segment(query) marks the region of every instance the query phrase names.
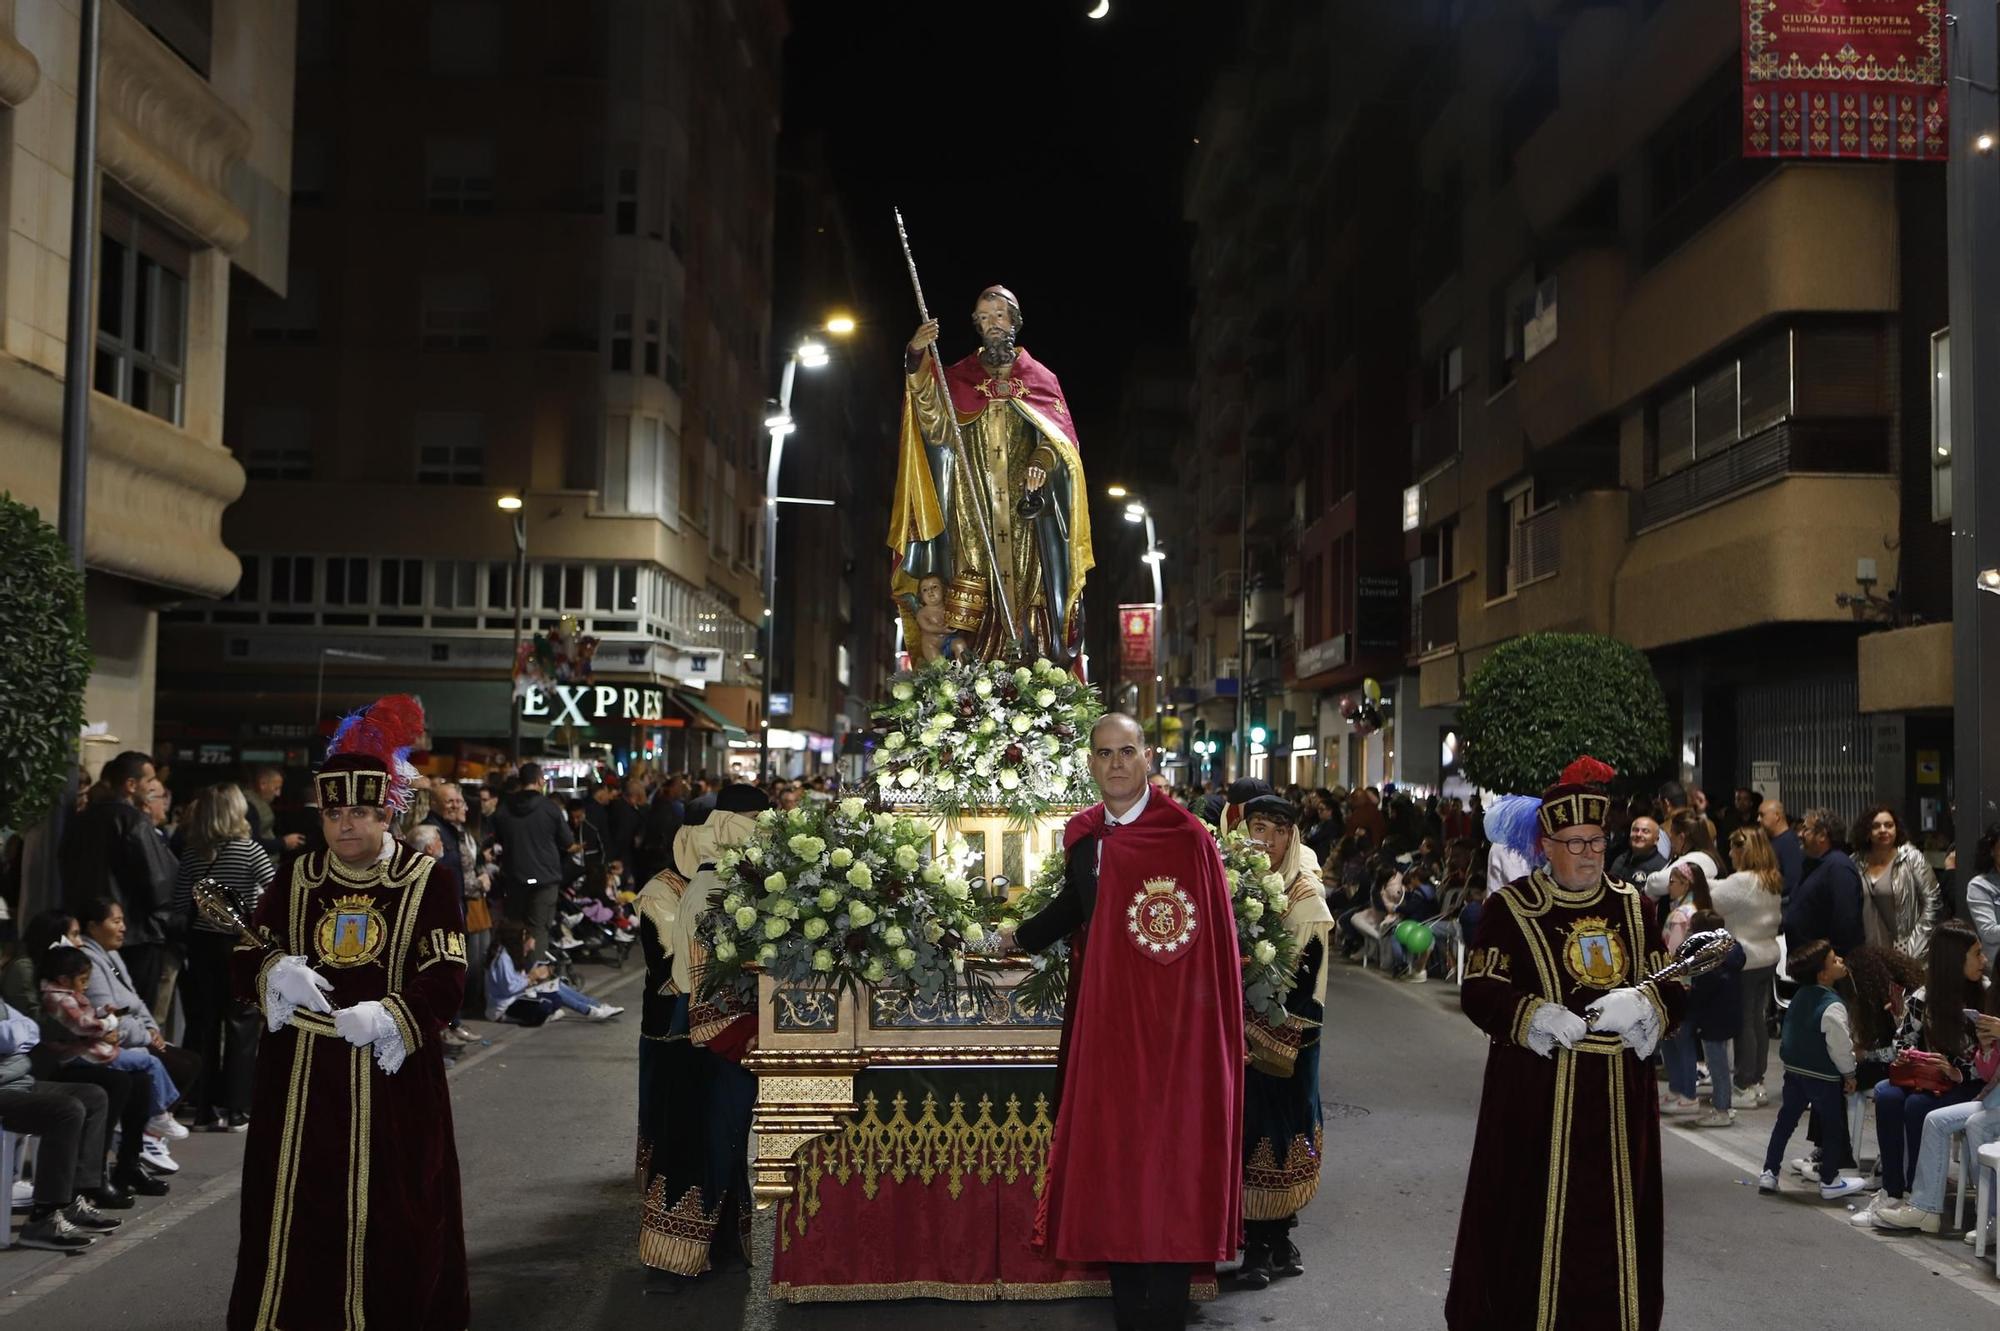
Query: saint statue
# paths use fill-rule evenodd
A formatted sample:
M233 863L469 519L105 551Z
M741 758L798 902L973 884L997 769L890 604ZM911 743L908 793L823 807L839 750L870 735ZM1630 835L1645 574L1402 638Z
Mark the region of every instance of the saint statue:
M1082 587L1093 560L1085 482L1073 425L1057 376L1018 345L1023 316L1018 300L1003 286L982 291L972 316L981 349L940 370L932 350L940 328L934 319L920 326L905 350L905 396L889 544L898 560L891 580L913 656L927 661L943 650L981 660L1046 658L1070 666L1082 656ZM934 608L940 588L944 615L941 623Z

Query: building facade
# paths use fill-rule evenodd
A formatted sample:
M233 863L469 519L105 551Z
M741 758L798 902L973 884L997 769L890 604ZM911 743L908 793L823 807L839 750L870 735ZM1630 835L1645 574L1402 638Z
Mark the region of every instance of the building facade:
M224 511L244 490L244 470L225 445L226 329L234 294L283 291L286 281L292 145L293 6L290 2L170 4L130 0L102 5L99 67L93 393L90 402L85 561L89 635L96 663L87 694L84 762L93 769L118 750L154 744L160 607L185 597L221 595L237 583L238 563L222 534ZM80 29L78 5L61 0L18 0L0 7L0 131L8 146L0 158L9 224L0 234L0 488L55 522L59 495Z
M1305 483L1294 491L1301 531L1290 688L1318 695L1318 780L1440 786L1453 778L1454 712L1470 676L1499 643L1546 629L1606 633L1646 650L1669 697L1676 749L1665 765L1723 798L1736 785L1853 813L1885 796L1916 826L1940 815L1948 763L1949 646L1947 569L1948 432L1939 439L1935 404L1945 336L1943 169L1916 163L1745 160L1741 153L1740 13L1702 0L1437 5L1341 22L1321 151L1332 208L1325 220L1290 205L1300 186L1275 167L1251 174L1326 260L1321 286L1289 270L1276 302L1252 294L1243 329L1263 319L1309 349L1319 327L1353 328L1355 425L1319 446L1304 427L1343 419L1340 359L1312 355L1291 420ZM1364 641L1367 595L1386 595L1397 579L1405 643L1372 656ZM1386 697L1384 727L1360 737L1342 715L1360 676L1378 678ZM1285 98L1284 79L1215 94L1215 113ZM1203 391L1256 417L1261 380L1238 392L1197 370ZM1266 13L1249 27L1314 31L1301 17ZM1333 569L1331 597L1316 596L1315 560Z
M776 0L722 7L597 0L557 8L452 0L415 4L310 0L301 8L291 270L287 297L243 299L230 330L240 358L229 395L224 435L251 478L224 531L244 574L225 598L182 607L171 621L173 738L198 761L301 760L328 718L392 689L424 697L437 751L475 765L505 748L517 706L528 752L719 771L755 762L763 463L779 49L785 20ZM571 619L598 644L589 705L512 694L509 678L517 604L531 634ZM517 530L526 538L525 577L517 582Z

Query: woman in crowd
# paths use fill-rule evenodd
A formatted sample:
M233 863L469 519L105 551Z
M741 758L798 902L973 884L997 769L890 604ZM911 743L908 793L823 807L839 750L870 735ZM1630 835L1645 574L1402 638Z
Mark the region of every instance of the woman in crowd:
M142 1149L147 1137L145 1127L150 1114L150 1077L144 1072L124 1071L85 1062L37 1070L50 1081L93 1084L105 1091L108 1103L107 1122L119 1125L120 1136L109 1188L116 1194L167 1195L170 1186L142 1167ZM46 959L52 950L80 947L83 938L76 919L58 907L31 916L23 928L19 952L0 980L0 992L14 1009L39 1017L42 1011L40 989ZM64 1036L44 1019L41 1023L45 1039L60 1039Z
M1714 912L1704 862L1710 858L1698 852L1677 862L1668 873L1669 899L1661 932L1665 950L1671 955L1691 932L1692 920L1697 911ZM1692 1022L1684 1021L1661 1042L1660 1050L1668 1072L1669 1096L1663 1100L1662 1113L1692 1113L1698 1111L1696 1031Z
M1878 805L1862 818L1857 832L1866 840L1855 856L1862 877L1864 897L1863 926L1867 943L1895 947L1920 962L1925 960L1931 934L1941 914L1941 896L1934 873L1920 850L1906 839L1898 814L1886 805Z
M522 922L504 919L495 926L492 953L486 976L488 1020L510 1020L524 1025L537 1026L558 1018L564 1011L578 1013L593 1021L605 1021L622 1013L622 1008L596 1002L556 976L548 963L530 964L538 941Z
M174 898L176 913L190 922L182 987L189 1046L201 1062L202 1074L187 1090L186 1099L194 1108L194 1128L237 1132L246 1131L261 1017L255 1009L234 999L230 967L237 935L210 923L192 904L192 886L203 878L216 880L248 921L274 876L275 867L268 852L253 839L247 798L237 784L225 783L209 787L198 796L188 817Z
M1965 894L1967 918L1979 935L1982 948L1986 955L1989 975L1994 974L2000 961L2000 874L1995 871L1995 846L2000 843L2000 824L1988 827L1977 843L1973 876L1968 881Z
M1709 1112L1691 1121L1696 1128L1730 1127L1734 1122L1729 1042L1740 1034L1743 1017L1743 979L1746 952L1740 942L1732 946L1723 964L1692 982L1685 1022L1705 1053L1711 1078L1712 1106ZM1690 921L1693 933L1724 928L1723 917L1712 910L1697 910Z
M1942 1228L1945 1189L1948 1179L1951 1138L1963 1133L1965 1158L1972 1161L1983 1146L2000 1138L2000 1032L2000 985L1987 984L1985 1009L1969 1020L1969 1033L1975 1043L1974 1072L1986 1085L1977 1098L1932 1110L1923 1120L1918 1163L1913 1170L1909 1200L1905 1203L1887 1202L1873 1209L1873 1226L1884 1229L1914 1229L1934 1235ZM1985 1216L1974 1216L1974 1230L1986 1224Z
M94 1006L116 1008L120 1014L117 1042L121 1049L146 1049L156 1056L177 1088L191 1087L201 1076L202 1062L193 1052L167 1043L157 1019L137 991L119 953L124 945L126 922L122 905L106 896L87 901L77 919L82 931L81 948L93 963L86 996ZM150 1166L170 1173L178 1170L166 1142L187 1137L187 1130L170 1113L149 1122L141 1156Z
M1303 1274L1299 1250L1289 1236L1299 1211L1315 1197L1320 1180L1323 1145L1319 1085L1321 1023L1324 1017L1327 941L1334 924L1318 878L1316 857L1297 833L1297 810L1283 799L1262 796L1245 806L1250 837L1261 842L1287 888L1288 904L1283 921L1300 948L1296 982L1285 1003L1290 1015L1284 1027L1275 1031L1259 1019L1248 1027L1252 1063L1245 1075L1244 1156L1245 1248L1238 1279L1249 1288L1266 1288L1274 1277Z
M1333 858L1323 877L1327 883L1329 904L1336 913L1365 904L1368 878L1369 835L1364 828L1343 835L1336 845Z
M1729 858L1736 871L1710 884L1711 900L1745 955L1741 979L1742 1017L1731 1064L1736 1086L1731 1103L1740 1108L1760 1108L1768 1102L1764 1084L1768 1064L1770 1007L1773 1001L1782 911L1783 878L1767 835L1758 825L1738 826L1728 837Z
M1645 891L1649 897L1660 898L1668 895L1671 876L1682 863L1690 861L1699 865L1710 883L1721 876L1713 833L1706 818L1692 809L1684 809L1671 817L1662 828L1662 848L1669 861L1667 866L1650 874L1645 881Z
M1985 957L1974 932L1960 921L1945 921L1931 936L1923 1001L1922 1049L1949 1062L1951 1083L1944 1091L1911 1090L1887 1078L1874 1086L1877 1134L1885 1201L1870 1205L1871 1214L1906 1196L1919 1159L1923 1118L1936 1109L1977 1099L1985 1084L1976 1069L1979 1052L1977 1033L1964 1012L1985 1010Z

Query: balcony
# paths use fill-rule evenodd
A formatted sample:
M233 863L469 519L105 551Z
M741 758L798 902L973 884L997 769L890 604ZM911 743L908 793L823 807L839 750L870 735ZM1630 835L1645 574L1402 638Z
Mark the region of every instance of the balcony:
M1462 391L1455 390L1427 409L1420 418L1414 431L1412 457L1412 473L1419 477L1426 476L1456 459L1460 451L1462 407Z
M1454 647L1458 639L1458 609L1461 580L1454 580L1423 592L1417 600L1411 640L1414 656L1422 657Z
M1512 557L1515 584L1518 588L1556 576L1561 568L1561 509L1553 505L1530 516L1514 529L1512 536Z
M1216 614L1240 613L1242 584L1240 570L1228 569L1217 573L1210 581L1207 591L1207 601L1209 612Z
M1614 329L1630 281L1626 260L1617 249L1584 250L1558 267L1555 286L1560 298L1560 323L1554 305L1538 323L1553 335L1519 370L1515 396L1522 427L1532 446L1552 445L1617 409L1613 380Z
M1252 586L1247 600L1246 615L1249 631L1254 634L1272 634L1289 627L1290 615L1286 597L1281 587L1270 585Z
M1885 474L1889 471L1889 423L1881 420L1788 420L1647 486L1637 495L1632 514L1633 533L1643 533L1789 475L1838 473Z

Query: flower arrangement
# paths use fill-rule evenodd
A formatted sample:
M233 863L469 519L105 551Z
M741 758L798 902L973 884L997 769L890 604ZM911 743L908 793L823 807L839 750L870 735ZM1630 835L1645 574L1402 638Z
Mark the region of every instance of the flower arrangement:
M886 812L871 813L862 799L850 797L834 803L759 813L754 839L724 852L715 862L723 894L699 926L711 953L714 986L746 991L754 984L748 968L756 966L787 985L850 990L862 984L897 986L928 998L954 989L963 970L963 949L985 937L964 867L969 854L962 840L952 839L941 856L930 856L931 829L919 820Z
M995 808L1021 819L1034 819L1056 805L1085 805L1097 798L1088 769L1088 735L1104 709L1092 689L1044 657L1031 664L964 663L940 659L891 679L889 701L873 711L882 739L876 751L875 778L884 804L922 804L948 816Z
M1282 921L1290 903L1285 885L1261 847L1235 831L1220 845L1230 889L1243 977L1246 1012L1274 1025L1284 1025L1288 1014L1283 1002L1295 983L1299 960L1297 940ZM1004 908L994 923L1011 927L1045 909L1061 889L1065 873L1062 856L1046 856L1028 891ZM1033 958L1036 974L1020 985L1024 999L1060 1004L1067 991L1070 950L1066 941Z
M1272 868L1272 862L1261 846L1239 830L1231 832L1221 843L1225 871L1230 885L1239 949L1242 959L1246 1011L1274 1025L1283 1025L1289 1016L1283 1001L1295 983L1299 958L1297 940L1282 921L1290 903L1285 882Z

